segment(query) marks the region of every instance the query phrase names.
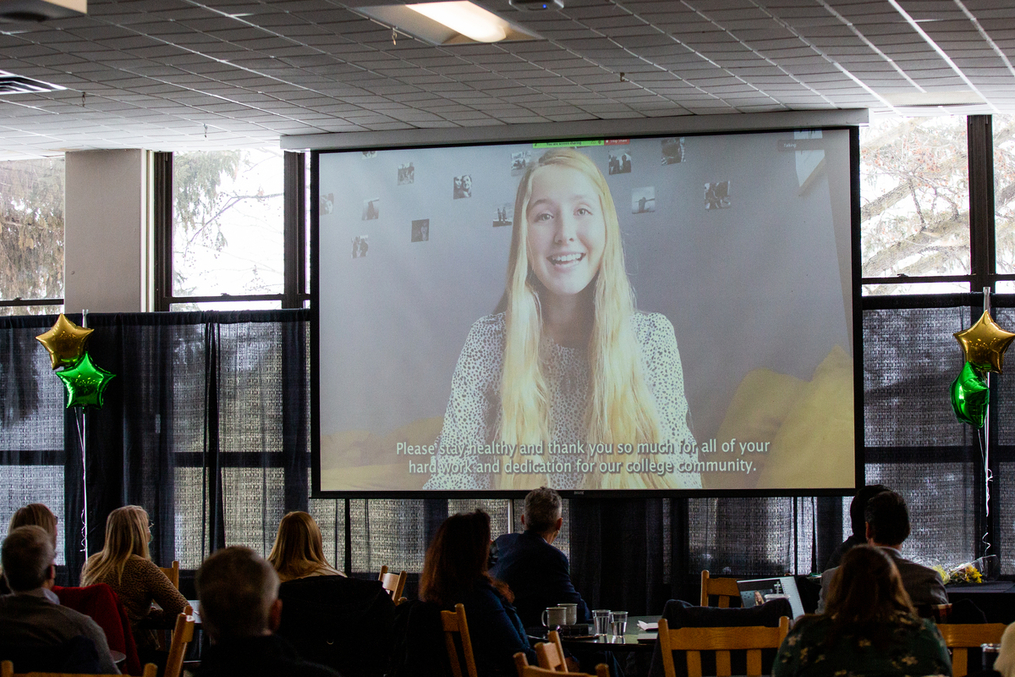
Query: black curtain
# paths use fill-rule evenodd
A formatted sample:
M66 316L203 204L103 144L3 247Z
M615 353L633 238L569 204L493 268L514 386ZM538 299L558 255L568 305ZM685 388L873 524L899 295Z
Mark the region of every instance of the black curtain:
M81 541L83 490L79 426L83 421L88 461L88 554L101 548L106 515L125 502L145 506L155 524L152 555L161 565L177 558L185 570L193 570L208 553L226 544L246 544L267 555L280 517L289 510L307 509L321 525L330 562L354 575L375 576L381 565L418 574L432 533L448 513L483 506L491 512L497 532L517 529L521 502L514 501L514 524L509 523L506 499L309 499L309 310L229 312L89 314L89 351L97 364L115 374L102 408L79 414L65 409L63 386L51 369L47 353L33 338L53 325L55 317L0 317L0 479L6 487L6 502L0 502L0 531L15 508L32 501L47 502L61 518L61 582L75 584L85 556ZM970 295L863 299L863 382L867 480L898 488L909 500L914 527L907 554L932 562L955 563L980 555L989 541L994 554L1003 554L1015 538L1015 508L997 498L1015 486L1014 429L1005 404L1015 396L1015 382L1010 375L992 376L992 510L987 519L979 438L969 427L956 422L949 408L948 387L963 361L951 334L975 322L982 298ZM843 534L843 497L654 496L649 498L575 498L565 503L566 531L556 543L569 554L574 582L591 605L642 614L658 612L669 597L697 600L700 569L719 575L766 575L818 571ZM996 296L994 315L1003 326L1015 325L1015 301ZM1011 561L1001 557L1004 574L1015 573Z

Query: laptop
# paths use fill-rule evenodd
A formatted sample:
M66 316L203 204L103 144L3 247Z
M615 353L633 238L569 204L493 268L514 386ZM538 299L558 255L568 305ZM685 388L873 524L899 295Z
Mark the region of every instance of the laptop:
M791 606L794 619L804 614L803 604L794 577L788 576L774 578L743 580L738 580L737 584L743 607L748 608L756 606L775 599L784 598L788 600Z

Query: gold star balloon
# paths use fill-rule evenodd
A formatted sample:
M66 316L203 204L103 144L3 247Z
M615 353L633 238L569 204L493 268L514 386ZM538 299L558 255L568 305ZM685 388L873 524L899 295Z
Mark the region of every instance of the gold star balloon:
M47 349L50 354L53 369L63 366L72 366L80 360L84 353L84 345L88 337L94 330L83 328L68 320L63 313L51 329L35 338Z
M985 311L977 322L971 328L953 334L963 349L966 361L982 371L992 371L1002 374L1002 369L1004 353L1015 338L1015 333L1008 332L1000 328L991 317L989 312Z

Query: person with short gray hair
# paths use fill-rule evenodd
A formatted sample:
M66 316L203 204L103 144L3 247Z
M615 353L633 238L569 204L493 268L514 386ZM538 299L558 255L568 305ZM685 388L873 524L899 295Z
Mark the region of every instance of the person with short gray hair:
M204 629L208 632L211 644L195 677L223 677L240 674L256 677L272 677L276 675L290 675L294 677L339 677L338 673L327 667L302 660L289 642L273 633L280 624L282 603L278 598L279 578L273 567L251 549L243 546L231 546L220 550L207 558L197 572L195 583L200 603L200 612Z
M34 524L12 529L3 542L0 553L3 575L13 594L0 596L0 626L3 630L0 640L6 648L16 648L20 661L14 667L20 673L51 670L54 663L60 664L60 672L95 672L119 674L110 652L104 631L90 617L61 605L59 599L52 591L55 580L55 555L52 536L44 529ZM59 656L60 650L78 638L85 638L94 645L95 653L72 648L73 655Z
M563 526L561 498L557 492L547 487L540 487L529 492L525 499L522 521L525 532L503 535L496 539L494 546L497 553L497 561L489 571L492 576L507 583L515 596L514 604L525 627L541 627L542 612L548 607L563 603L577 603L577 623L591 623L591 617L587 606L571 582L567 556L553 545Z
M562 524L562 501L558 493L552 489L545 487L541 487L528 493L524 502L523 525L528 529L540 534L545 534L551 531L559 531Z

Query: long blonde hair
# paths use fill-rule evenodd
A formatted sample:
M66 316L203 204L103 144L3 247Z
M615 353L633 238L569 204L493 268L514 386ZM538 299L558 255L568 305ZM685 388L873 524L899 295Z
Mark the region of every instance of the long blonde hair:
M506 332L500 396L501 414L497 440L513 444L532 444L549 439L550 425L549 394L540 354L542 323L539 298L540 284L529 264L527 246L527 211L534 173L545 167L564 167L579 171L589 179L598 194L606 230L605 247L593 290L594 320L587 352L590 369L590 390L583 424L588 442L615 444L658 443L663 437L654 398L644 378L640 349L631 320L635 310L633 291L627 277L618 217L609 188L601 172L587 156L572 149L555 149L547 152L528 169L519 184L516 198L506 294ZM531 486L532 476L504 475L501 479L510 485L513 479Z
M41 503L31 503L17 510L12 516L9 523L8 533L21 526L34 525L43 528L51 538L54 549L56 548L57 534L57 518L47 506Z
M274 567L282 582L304 577L323 568L329 573L340 574L326 560L323 550L323 538L319 527L311 515L302 511L295 511L287 514L280 521L275 541L268 557L268 562Z
M87 560L81 572L81 585L86 586L101 582L107 582L111 574L115 574L116 583L121 583L124 566L131 556L137 556L150 561L148 534L149 516L142 507L135 505L128 505L113 510L107 518L104 545L101 551Z

